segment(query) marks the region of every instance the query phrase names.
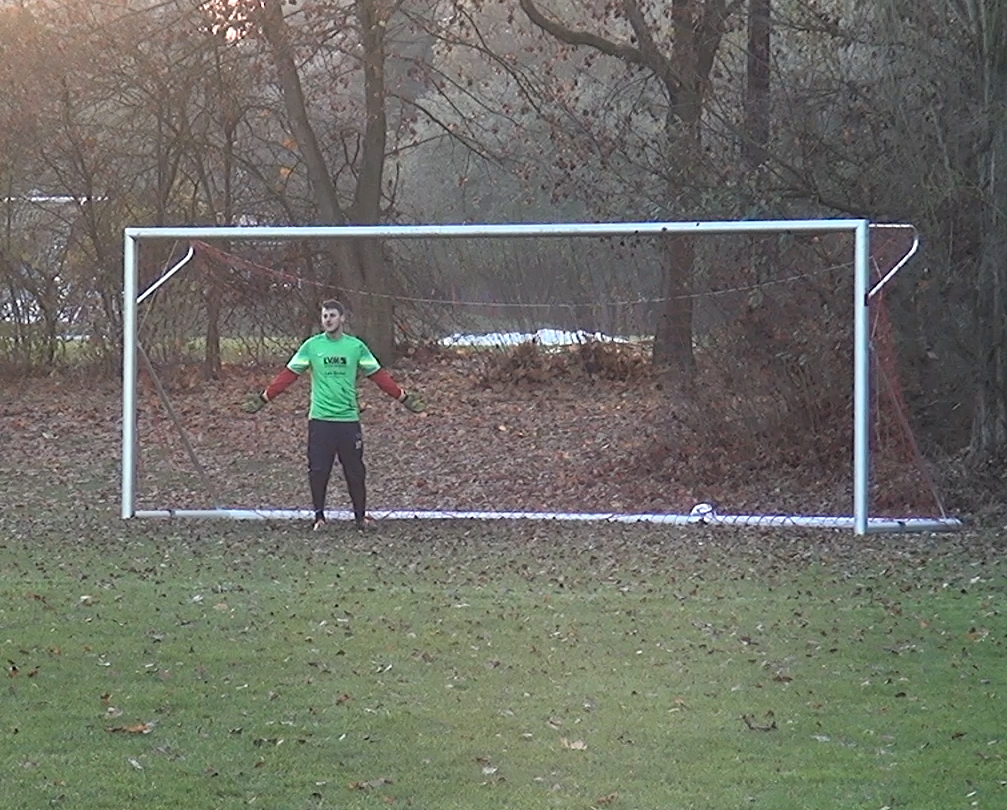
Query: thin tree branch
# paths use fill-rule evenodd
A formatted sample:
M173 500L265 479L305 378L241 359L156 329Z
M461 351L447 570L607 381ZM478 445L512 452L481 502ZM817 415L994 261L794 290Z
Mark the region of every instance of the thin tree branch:
M644 18L637 0L623 0L623 10L640 45L641 56L645 59L645 63L664 84L674 105L680 87L680 80L675 75L671 61L660 51L655 42L649 26Z
M577 47L586 46L629 63L636 64L653 69L653 67L644 54L636 47L614 42L589 32L575 30L548 18L534 5L533 0L520 0L521 7L532 23L561 42Z

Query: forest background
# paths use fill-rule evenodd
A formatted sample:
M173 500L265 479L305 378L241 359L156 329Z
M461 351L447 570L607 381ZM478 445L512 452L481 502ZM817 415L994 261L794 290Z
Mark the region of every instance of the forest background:
M887 296L907 413L925 456L967 511L1000 499L1007 432L1007 11L998 0L621 0L373 0L338 1L148 0L0 2L0 214L0 367L8 379L80 369L116 378L121 355L122 228L143 225L200 225L691 220L851 217L916 225L922 248ZM313 283L291 312L309 312L324 291L349 301L357 329L384 359L455 330L450 302L497 302L521 325L522 308L555 302L568 317L561 327L603 330L619 323L615 301L647 300L650 359L682 398L691 396L711 312L700 303L712 280L710 247L681 236L647 249L641 261L595 253L570 261L506 251L476 245L471 254L397 250L369 241L214 247L243 251L243 266L203 251L205 271L159 300L149 325L159 364L194 363L207 380L221 376L234 322L259 317L248 301L275 302L290 284L249 281L253 271L271 265ZM745 326L732 342L806 370L829 363L780 343L795 331L849 329L848 312L808 312L806 290L760 286L805 260L777 237L750 240L719 268L716 283L744 290ZM177 257L163 245L141 255L141 272L149 283ZM834 375L834 384L848 395L848 376Z

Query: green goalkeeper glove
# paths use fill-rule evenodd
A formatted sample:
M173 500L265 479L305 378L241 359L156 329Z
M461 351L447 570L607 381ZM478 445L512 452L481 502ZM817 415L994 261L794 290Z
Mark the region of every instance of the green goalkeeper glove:
M267 401L261 392L252 392L247 395L242 405L242 409L247 413L254 414L261 410L267 403Z
M405 391L399 401L401 402L406 409L413 413L422 413L426 408L426 404L420 395L416 393L407 393Z

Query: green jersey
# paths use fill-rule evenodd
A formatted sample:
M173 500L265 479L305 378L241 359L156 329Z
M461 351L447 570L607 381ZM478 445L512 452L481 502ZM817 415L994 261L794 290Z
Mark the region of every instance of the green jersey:
M298 374L311 370L311 397L309 418L330 421L351 422L360 420L357 396L357 375L359 371L368 376L378 371L381 367L365 343L356 337L344 334L334 339L323 332L310 338L301 345L288 363L287 368Z

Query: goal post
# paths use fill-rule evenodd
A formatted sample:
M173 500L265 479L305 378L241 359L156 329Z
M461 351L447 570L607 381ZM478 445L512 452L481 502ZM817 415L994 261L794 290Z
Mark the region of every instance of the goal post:
M233 243L256 240L282 242L294 240L377 239L384 240L541 237L636 237L684 234L689 235L847 234L853 236L853 269L852 422L852 514L848 516L757 516L720 514L714 509L684 514L603 514L568 513L404 510L386 516L443 518L447 517L593 519L670 523L702 523L816 526L852 529L858 535L879 531L932 531L958 528L959 522L951 518L873 517L870 513L871 438L870 434L871 402L870 308L873 296L887 283L905 260L872 288L870 260L871 223L865 219L811 219L801 220L653 222L466 224L444 225L159 227L130 227L124 232L122 446L121 517L216 517L242 519L301 517L305 510L267 510L218 507L211 509L138 509L136 502L137 464L137 415L138 365L141 360L138 332L139 310L156 288L171 284L171 277L186 272L193 250L145 289L139 289L139 245L148 241L225 239Z

